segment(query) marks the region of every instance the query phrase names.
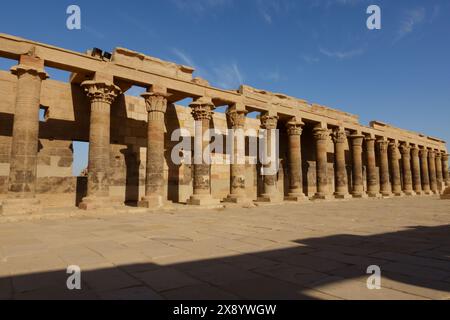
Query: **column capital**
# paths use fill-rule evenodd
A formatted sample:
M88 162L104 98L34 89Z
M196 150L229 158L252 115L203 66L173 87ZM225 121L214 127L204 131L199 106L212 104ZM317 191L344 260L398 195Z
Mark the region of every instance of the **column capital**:
M389 145L389 150L391 154L395 154L396 155L398 150L399 144L397 142L393 141L391 141L390 143L389 141L388 147Z
M349 136L350 140L351 140L352 146L362 146L362 144L364 140L364 136L360 134L353 134Z
M449 154L447 154L443 153L442 156L442 160L444 161L448 161L449 159Z
M442 155L443 156L441 152L437 151L435 154L435 158L437 159L439 159L437 158L442 159Z
M213 111L211 111L215 109L214 103L213 105L211 98L205 97L201 97L196 99L189 105L192 110L191 114L196 121L206 120L210 120L212 119Z
M19 78L26 74L32 75L33 76L38 77L42 80L45 80L50 77L48 75L43 68L41 68L30 66L23 64L18 64L20 65L13 66L10 70L12 74L17 76Z
M165 113L167 109L167 99L170 95L166 93L158 92L146 92L141 95L141 97L145 99L146 106L147 112L156 112Z
M237 108L229 108L226 113L227 118L229 121L231 125L232 129L244 129L246 120L246 116L248 112L247 110L241 110Z
M388 151L389 141L385 140L377 140L377 142L380 152L386 152Z
M288 122L286 124L287 131L289 136L300 135L302 134L304 125L306 125L301 121L299 121L295 118L293 118Z
M334 143L345 143L347 140L347 134L344 129L340 128L339 128L335 130L334 130L332 135Z
M81 87L83 88L91 102L104 102L110 104L112 104L117 96L121 94L121 90L119 87L108 81L96 81L88 80L81 83Z
M313 135L317 142L318 141L328 141L328 140L330 137L330 132L328 129L324 128L315 128L313 131Z
M274 115L265 114L263 115L262 115L260 119L261 123L261 127L264 129L270 130L271 129L276 129L279 117Z
M408 143L404 143L400 145L400 151L403 157L404 156L410 156L411 148L411 147Z
M431 150L428 150L428 158L433 159L435 158L435 151L433 149L429 149Z
M419 149L419 153L420 157L425 158L428 156L428 149L424 147L423 147Z

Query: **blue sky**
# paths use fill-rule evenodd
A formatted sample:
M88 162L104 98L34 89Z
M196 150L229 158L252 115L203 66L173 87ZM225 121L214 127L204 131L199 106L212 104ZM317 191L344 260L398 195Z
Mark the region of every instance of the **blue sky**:
M196 75L208 79L212 85L234 90L242 83L264 89L283 93L359 115L364 125L371 120L380 120L403 128L421 132L450 141L450 0L398 0L394 1L338 0L221 0L109 1L29 1L3 2L0 14L0 31L78 51L96 47L111 51L115 47L122 46L164 59L193 66L197 69ZM69 32L66 27L66 7L71 4L80 5L82 12L82 30ZM382 30L368 30L366 9L371 4L380 5L382 12ZM68 75L50 70L52 78L63 79ZM0 60L0 68L4 69L10 66L11 62ZM81 160L76 160L76 167L83 167ZM86 154L86 147L80 151Z

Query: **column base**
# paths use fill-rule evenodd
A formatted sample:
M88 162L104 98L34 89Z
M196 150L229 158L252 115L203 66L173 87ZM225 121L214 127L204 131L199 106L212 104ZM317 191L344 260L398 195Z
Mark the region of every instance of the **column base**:
M88 211L92 210L103 209L111 209L114 207L114 203L116 202L116 205L118 205L117 201L113 201L114 200L109 197L85 197L79 205L79 209Z
M450 187L447 187L444 191L442 195L441 194L440 199L445 200L450 200Z
M367 194L369 198L382 198L382 197L381 193L375 192L368 192Z
M279 203L283 202L283 198L282 196L277 194L277 195L262 194L261 196L257 198L256 202L267 203Z
M414 191L415 193L415 195L419 196L423 195L423 192L421 191Z
M309 199L302 193L289 193L288 195L284 197L284 200L287 201L296 202L300 202L309 201Z
M386 191L382 191L381 194L382 197L385 198L389 198L393 196L393 193L391 192Z
M404 195L409 196L413 196L417 195L415 191L410 190L406 190L405 192L404 190Z
M394 194L393 195L396 197L403 197L405 194L401 191L396 191L392 193Z
M433 195L432 191L430 190L425 190L427 191L423 191L423 195Z
M249 204L253 202L245 196L229 194L225 199L224 197L223 202L227 203L240 204Z
M0 205L0 215L5 216L11 216L28 215L37 214L41 213L42 207L39 200L34 198L32 199L5 199Z
M164 206L164 201L162 197L163 196L151 196L147 197L143 197L138 203L138 207L145 208L150 208L155 209L160 208Z
M313 200L333 200L334 198L334 196L329 194L317 193L313 196Z
M337 199L350 199L353 197L348 193L334 193L334 197Z
M366 193L362 192L358 192L356 193L352 193L352 197L355 198L361 199L368 198L368 195Z
M196 206L219 206L220 204L220 200L212 198L213 197L209 194L204 194L206 195L193 195L187 200L187 204L189 205Z

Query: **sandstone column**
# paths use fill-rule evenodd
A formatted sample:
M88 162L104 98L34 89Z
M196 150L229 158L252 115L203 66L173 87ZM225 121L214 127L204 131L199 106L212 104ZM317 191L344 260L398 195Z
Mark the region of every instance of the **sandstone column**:
M229 108L226 115L233 131L233 146L230 169L230 194L224 200L225 202L240 203L250 203L249 199L247 199L245 187L246 187L245 174L246 169L245 162L245 134L244 132L247 112L244 107L236 104Z
M443 190L443 181L442 162L442 155L440 151L437 151L435 155L435 161L436 173L437 187L438 193L441 193Z
M217 199L213 199L211 195L211 183L210 179L211 163L210 159L205 159L205 154L210 142L209 136L207 133L210 128L210 124L215 106L212 102L211 98L205 97L201 97L196 99L189 105L192 110L192 115L195 121L195 135L194 139L195 147L194 153L193 180L193 194L188 201L188 205L217 205L221 202ZM208 158L211 155L207 154Z
M368 197L367 196L364 191L363 177L362 154L362 147L364 136L359 134L354 134L350 136L352 148L351 152L352 154L352 178L353 176L352 193L353 197L358 198Z
M420 167L419 150L417 146L413 145L411 148L412 164L412 177L414 190L417 195L421 195L422 193L422 183L421 178Z
M261 127L265 132L266 139L265 140L266 144L266 148L265 152L267 158L264 165L262 169L264 190L263 194L259 198L258 196L258 201L263 202L280 202L284 199L277 189L277 175L278 163L274 163L273 161L279 161L277 154L276 156L278 146L277 145L277 141L273 141L277 136L276 131L278 120L278 116L267 113L261 117Z
M383 197L388 197L392 195L392 190L390 182L388 154L388 150L389 142L385 140L381 140L377 141L379 147L380 159L380 190Z
M425 148L421 148L423 149L420 149L421 172L422 184L422 189L424 193L424 194L428 195L432 194L430 187L429 171L428 166L428 150Z
M146 167L145 195L139 203L139 207L156 208L163 206L164 202L164 147L165 115L167 108L167 88L153 86L149 91L141 95L145 100L148 115L147 130L147 144Z
M10 170L7 198L3 203L2 215L31 214L40 211L39 201L36 197L37 162L39 131L39 112L42 81L48 77L44 69L44 61L31 54L21 56L19 64L11 69L12 73L18 77L17 85L11 147L10 162Z
M347 134L343 128L339 128L333 132L333 138L335 149L335 191L334 196L338 199L342 199L351 198L348 191L348 185L347 172L345 158L345 151L347 140Z
M432 150L430 149L428 153L428 157L429 175L431 191L435 194L439 193L438 192L437 186L436 171L435 154L434 150Z
M303 129L304 123L294 118L286 124L289 142L288 149L289 147L289 192L287 197L285 197L285 200L292 201L303 201L307 199L303 192L302 164L301 147L301 136Z
M392 186L392 192L393 192L395 196L401 196L403 195L401 182L401 178L399 162L398 153L399 153L398 149L398 145L397 142L392 142L389 144L390 166L391 170Z
M411 167L411 149L409 143L405 143L400 146L400 150L402 157L403 179L403 190L406 196L411 196L416 194L413 190L413 183Z
M366 144L367 164L367 189L368 196L376 198L380 196L380 188L378 175L376 165L375 143L375 139L371 137L365 137Z
M449 174L449 170L448 163L449 155L444 153L442 156L442 165L443 179L446 186L450 186Z
M108 173L110 165L110 112L111 106L116 97L121 93L120 89L110 81L106 80L101 80L97 81L86 81L81 84L90 100L90 123L88 172L87 195L79 205L80 209L86 210L97 209L103 207L111 207L111 200L109 197L109 177Z
M329 129L319 127L314 129L313 133L316 143L316 152L317 188L317 192L314 196L315 199L327 200L332 198L329 191L328 180L328 172L327 149L330 136Z

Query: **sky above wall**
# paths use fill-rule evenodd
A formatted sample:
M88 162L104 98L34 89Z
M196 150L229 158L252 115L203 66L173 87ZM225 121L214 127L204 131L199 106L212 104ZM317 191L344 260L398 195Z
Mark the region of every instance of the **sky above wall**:
M237 89L242 82L254 87L282 93L359 115L362 125L376 119L403 128L421 132L450 141L450 0L398 0L394 1L338 0L192 0L68 1L22 1L3 2L0 14L0 32L14 35L82 52L95 46L110 52L116 47L124 47L166 60L196 67L195 75L207 79L212 85L228 89ZM66 9L72 3L81 7L82 29L69 31L66 27ZM372 4L380 5L382 24L381 30L370 30L366 27L367 7ZM53 79L67 80L67 74L50 70ZM0 60L0 70L11 66L11 61ZM77 171L85 164L76 160ZM87 150L85 145L81 151L86 155ZM138 94L140 90L132 89L132 93Z

